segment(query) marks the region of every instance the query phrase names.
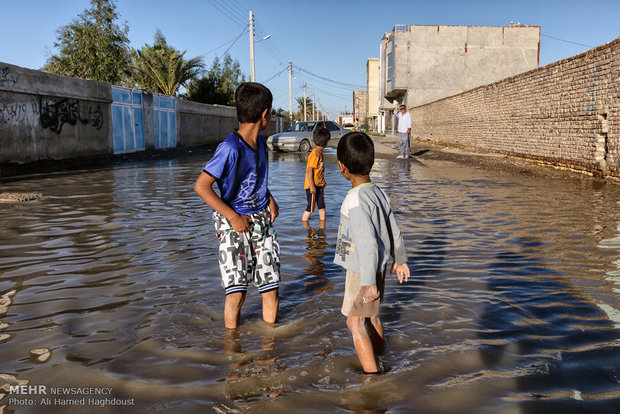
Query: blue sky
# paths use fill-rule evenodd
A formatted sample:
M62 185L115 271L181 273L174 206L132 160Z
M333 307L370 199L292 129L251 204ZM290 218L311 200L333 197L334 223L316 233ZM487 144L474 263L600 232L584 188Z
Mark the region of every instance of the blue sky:
M592 2L569 0L486 0L458 1L450 0L356 1L290 0L253 2L246 0L117 0L117 9L121 22L128 22L131 47L139 48L146 43L152 44L155 31L160 28L170 45L187 52L188 57L203 55L205 64L210 65L216 55L222 55L227 49L249 78L249 39L247 33L241 35L248 20L248 11L252 9L258 26L256 40L269 33L271 38L255 45L256 81L265 82L274 94L274 107L288 110L288 73L285 69L288 61L325 80L298 70L294 70L293 97L303 96L303 82L307 83L308 95L314 93L332 116L352 107L352 89L365 89L367 57L378 57L380 38L398 24L500 26L516 23L541 26L540 66L545 65L611 41L620 35L620 0L599 0ZM90 0L0 0L0 61L35 69L41 68L52 52L57 30L90 6Z

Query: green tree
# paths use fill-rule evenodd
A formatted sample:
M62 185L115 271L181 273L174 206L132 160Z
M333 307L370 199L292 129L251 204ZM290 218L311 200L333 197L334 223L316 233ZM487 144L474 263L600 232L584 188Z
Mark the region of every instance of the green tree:
M89 79L112 83L117 83L126 77L129 69L129 51L127 34L129 30L126 22L122 28L114 22L118 19L114 0L91 0L91 8L87 9L69 24L58 29L57 39L53 46L60 51L49 58L42 70L61 75Z
M312 118L313 110L313 103L311 97L307 97L305 98L306 102L306 119L310 120ZM298 115L300 120L304 120L304 98L302 97L297 97L295 99L298 105Z
M188 82L196 78L203 69L202 59L198 57L187 60L183 59L186 51L181 52L173 47L168 45L164 36L158 29L156 32L153 46L145 45L139 50L131 50L132 60L133 80L139 87L150 92L174 95L178 92L179 88Z
M187 92L184 97L189 100L198 102L233 106L235 103L235 92L238 86L245 81L245 77L241 71L239 62L231 58L227 53L223 58L222 63L218 57L216 57L211 67L205 75L188 83Z

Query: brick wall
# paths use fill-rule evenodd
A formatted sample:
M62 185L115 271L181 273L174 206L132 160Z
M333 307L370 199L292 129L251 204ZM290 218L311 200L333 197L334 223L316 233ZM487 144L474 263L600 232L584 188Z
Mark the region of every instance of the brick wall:
M448 145L508 155L592 173L596 175L620 178L620 37L609 43L586 52L519 75L411 109L414 137Z

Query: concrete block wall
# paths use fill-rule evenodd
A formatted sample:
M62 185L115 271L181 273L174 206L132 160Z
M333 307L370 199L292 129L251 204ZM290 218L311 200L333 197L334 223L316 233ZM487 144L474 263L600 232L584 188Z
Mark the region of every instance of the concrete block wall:
M113 153L113 146L111 118L111 93L110 84L54 75L44 72L27 69L0 62L0 164L8 162L27 163L45 159L60 159L70 157L85 157Z
M177 146L184 147L218 143L224 139L231 131L239 126L235 108L227 106L205 104L183 100L177 100L177 123L178 127ZM276 133L276 125L278 121L278 117L272 116L270 124L265 131L260 132L266 137ZM290 124L289 119L283 119L283 128L286 129Z
M186 147L219 142L231 131L238 126L235 107L203 104L179 99L177 102L177 146Z
M437 143L503 154L588 172L599 176L620 177L620 95L619 91L620 67L620 37L609 43L583 53L522 74L410 109L413 121L412 136L430 140Z
M0 176L37 171L37 163L45 162L47 167L59 160L75 160L114 155L111 84L60 76L0 62ZM231 131L238 126L235 107L204 104L177 99L177 146L186 147L218 143ZM148 151L154 149L153 94L142 93L145 146ZM285 130L289 125L289 120L272 117L271 125L262 133L267 136L276 132L276 125L278 121Z

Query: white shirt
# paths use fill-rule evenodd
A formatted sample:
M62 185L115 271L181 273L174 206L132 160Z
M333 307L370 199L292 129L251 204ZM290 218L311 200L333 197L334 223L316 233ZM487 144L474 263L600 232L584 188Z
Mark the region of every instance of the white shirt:
M396 110L395 113L399 120L398 125L398 132L401 133L405 133L409 132L407 130L411 128L412 124L411 116L410 116L409 112L405 112L405 114L403 114L398 110Z

